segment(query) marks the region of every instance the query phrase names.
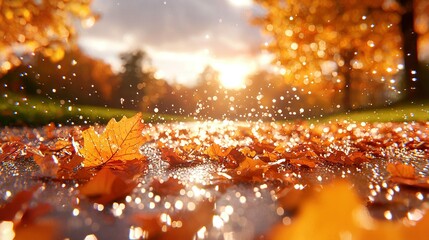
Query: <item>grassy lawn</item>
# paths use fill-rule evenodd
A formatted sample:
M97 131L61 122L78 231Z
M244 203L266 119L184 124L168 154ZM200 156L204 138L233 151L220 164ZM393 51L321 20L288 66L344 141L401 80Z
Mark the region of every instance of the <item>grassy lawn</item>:
M30 97L28 99L12 94L8 94L6 98L4 94L0 98L0 126L15 125L28 125L35 126L47 124L51 122L69 125L76 124L83 124L106 123L112 118L120 119L123 115L129 117L134 115L138 112L132 110L118 109L103 107L90 106L67 104L61 105L53 100ZM349 113L340 113L309 120L312 122L346 121L367 122L387 122L392 121L396 122L413 121L429 121L429 101L424 103L401 105L396 105L391 107L356 111ZM179 121L190 120L185 117L180 116L143 113L144 122L156 122Z
M337 121L344 121L342 120L361 122L396 122L419 121L429 121L429 102L422 102L424 103L407 104L391 106L391 107L354 111L350 113L342 113L330 115L316 120L320 122Z
M3 94L0 98L0 126L15 125L29 125L34 126L47 124L51 122L64 124L68 125L77 124L107 123L112 118L120 119L123 115L129 117L135 115L138 111L92 106L67 104L61 105L50 100L33 97L25 98L14 95L8 94L6 98ZM181 117L177 116L157 114L157 115L143 113L144 122L154 122L177 121L183 120Z

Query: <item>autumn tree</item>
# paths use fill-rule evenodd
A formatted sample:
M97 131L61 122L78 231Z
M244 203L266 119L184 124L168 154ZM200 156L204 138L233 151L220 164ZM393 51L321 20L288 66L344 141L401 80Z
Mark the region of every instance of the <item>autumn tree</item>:
M59 99L65 102L96 105L109 105L112 99L114 88L118 83L118 78L112 70L110 65L101 60L90 57L78 49L65 51L64 56L61 60L54 62L40 53L35 54L35 56L27 56L22 57L24 64L16 67L9 71L0 78L0 83L8 85L8 91L12 91L27 95L45 95L55 99Z
M146 57L146 53L140 50L136 50L120 54L120 58L122 62L122 68L120 74L121 81L116 92L116 100L120 101L121 107L132 108L137 108L140 102L140 93L137 88L137 85L139 85L143 78L142 61Z
M159 93L159 91L156 91L155 95L161 95L155 105L158 110L158 113L172 114L179 115L189 115L195 112L196 104L195 100L193 97L194 89L188 87L181 84L176 83L170 84L162 80L157 80L164 84L162 84L162 93Z
M404 60L404 65L405 89L407 91L407 100L414 100L426 97L426 91L423 81L423 76L419 70L418 38L419 34L423 34L423 31L419 31L416 28L416 22L419 20L421 25L429 26L429 18L428 14L429 10L429 2L425 0L397 0L401 7L399 11L401 15L401 20L400 24L402 37L403 38L402 45ZM422 23L424 18L426 18L426 22Z
M225 104L225 90L222 86L220 82L220 75L218 71L208 64L198 76L197 81L197 85L194 90L193 94L197 105L196 112L197 115L200 115L214 117L212 116L218 117L227 111L228 104Z
M394 76L399 72L398 66L401 61L401 53L400 48L401 40L399 32L400 15L392 11L387 11L390 6L383 0L363 0L359 1L333 0L320 1L308 0L287 0L283 1L273 0L268 1L256 0L256 2L266 10L266 14L256 19L256 23L262 25L267 33L272 37L272 42L268 45L268 49L275 54L277 65L281 66L281 72L287 81L296 83L316 92L325 84L331 85L343 94L342 106L345 111L353 108L353 94L358 93L354 86L356 79L365 79L366 83L380 82L388 84L397 82Z
M76 35L76 31L73 24L76 20L80 20L86 26L91 26L97 18L90 9L91 0L62 0L58 1L44 0L32 0L20 1L4 0L0 2L0 44L0 75L12 68L12 67L20 64L20 58L16 55L23 52L40 52L55 61L60 60L64 55L65 48L68 44L73 43Z
M157 69L152 65L151 60L147 53L141 49L127 52L121 54L120 57L123 63L122 66L122 70L119 75L121 81L116 92L116 101L120 102L120 107L139 109L146 111L153 111L156 107L158 103L168 92L168 85L166 81L156 76Z

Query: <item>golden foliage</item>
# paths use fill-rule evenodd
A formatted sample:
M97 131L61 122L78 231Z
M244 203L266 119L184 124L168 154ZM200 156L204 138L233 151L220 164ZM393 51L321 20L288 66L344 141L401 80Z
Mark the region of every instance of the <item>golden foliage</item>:
M83 21L90 19L97 19L96 15L91 12L90 5L93 0L80 0L58 1L42 0L43 1L30 0L26 1L0 1L0 36L3 36L0 40L0 57L4 57L7 61L1 65L0 73L9 70L13 65L17 65L20 61L15 55L15 48L20 45L20 50L24 49L28 52L40 51L55 62L63 58L65 47L72 42L76 34L73 23L76 19Z
M380 80L384 77L394 76L399 70L397 66L401 60L402 53L400 48L401 40L399 26L400 14L383 0L361 1L305 0L268 1L259 0L255 1L266 10L266 14L256 19L255 23L263 28L265 33L273 38L267 45L267 49L276 55L274 62L280 68L280 72L288 82L293 82L305 85L309 88L320 83L335 85L344 85L345 75L353 69L355 74L359 74L360 78L365 77L371 72L370 78ZM341 82L335 82L338 78ZM390 41L385 41L387 37Z
M101 165L111 161L119 161L142 160L146 158L139 152L141 146L145 143L146 139L142 134L142 131L144 127L141 117L141 113L139 113L130 118L124 117L118 122L114 119L110 120L102 134L98 134L93 127L91 127L82 133L84 140L84 147L79 151L84 157L83 165L86 167L93 167Z

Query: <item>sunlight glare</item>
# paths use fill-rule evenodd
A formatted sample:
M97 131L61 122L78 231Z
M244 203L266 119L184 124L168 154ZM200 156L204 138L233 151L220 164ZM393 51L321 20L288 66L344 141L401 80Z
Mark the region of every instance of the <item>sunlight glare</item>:
M251 1L253 0L228 0L231 5L238 7L246 7L251 6L253 2Z
M251 72L251 70L247 64L239 62L231 62L233 63L228 63L216 65L214 65L215 69L217 69L218 70L220 74L219 78L222 85L226 88L230 89L234 89L245 88L245 82L246 78Z

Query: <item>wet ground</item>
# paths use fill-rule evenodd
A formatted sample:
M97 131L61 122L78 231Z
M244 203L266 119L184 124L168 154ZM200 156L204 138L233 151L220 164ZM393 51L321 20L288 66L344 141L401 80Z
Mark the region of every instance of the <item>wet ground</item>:
M201 202L209 200L213 203L213 214L210 218L210 222L201 227L195 235L195 239L254 239L266 233L275 223L293 221L294 212L281 208L276 198L279 186L269 181L233 181L229 184L218 184L217 179L213 177L221 173L227 175L226 167L221 163L214 162L203 155L194 156L190 154L184 157L190 162L198 158L195 164L171 167L162 157L159 142L173 149L192 143L205 148L215 143L225 147L232 146L249 146L256 140L277 146L282 144L291 148L307 142L316 142L329 151L340 150L347 153L356 150L357 142L362 143L372 139L374 144L367 144L376 147L365 153L371 161L355 165L344 165L320 161L316 167L298 167L285 163L282 168L290 169L290 177L295 180L289 183L289 188L302 189L326 184L335 179L345 179L352 183L354 187L365 202L372 216L387 221L415 220L417 215L429 207L429 191L421 188L404 187L388 181L387 162L399 162L413 165L419 177L429 177L429 168L427 142L429 131L429 123L345 124L324 125L302 124L237 123L227 122L197 122L193 123L149 125L143 133L152 139L141 147L141 153L147 156L148 166L140 179L137 187L122 201L101 205L80 197L74 181L52 181L40 178L40 168L32 158L23 158L0 162L0 204L4 204L20 191L40 183L42 187L35 194L32 204L40 202L49 203L53 206L53 210L48 216L61 223L61 238L78 239L133 239L145 236L145 232L131 219L137 214L144 215L166 213L160 217L166 225L183 223L171 222L170 216L176 212L196 210ZM0 137L5 142L13 136L24 136L19 140L28 145L37 146L42 143L48 145L69 131L71 127L59 127L54 131L55 137L46 138L46 129L3 128ZM150 187L154 178L166 180L170 177L179 179L185 187L176 194L158 194Z

